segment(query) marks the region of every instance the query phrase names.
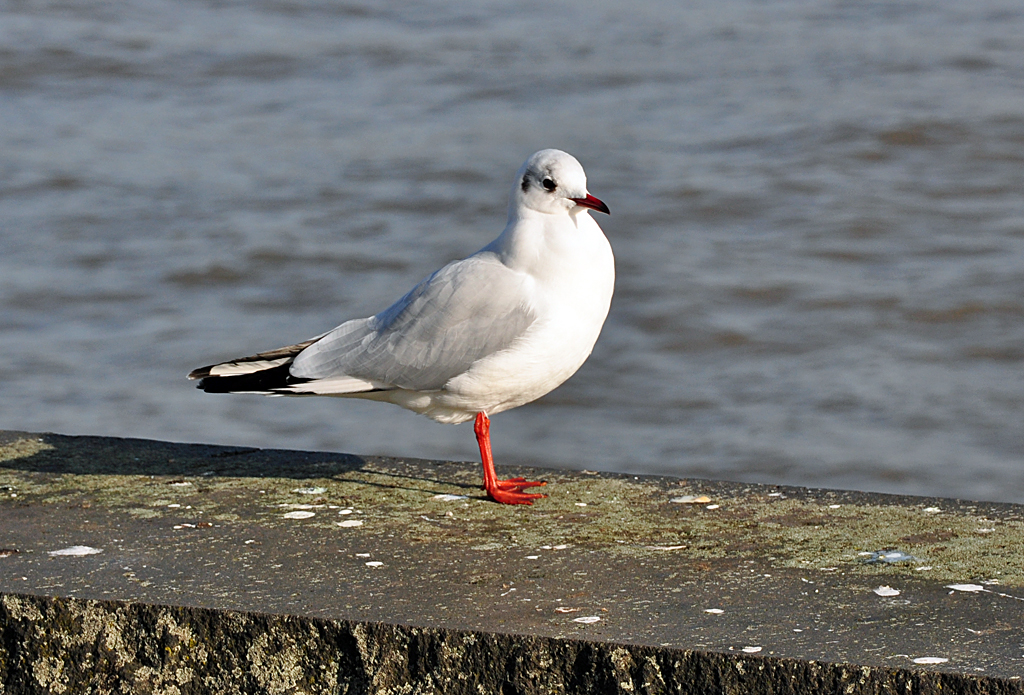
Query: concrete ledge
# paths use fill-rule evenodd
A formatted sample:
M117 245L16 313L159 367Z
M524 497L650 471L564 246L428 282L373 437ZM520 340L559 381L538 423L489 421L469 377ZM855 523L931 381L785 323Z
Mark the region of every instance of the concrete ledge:
M994 680L939 672L917 672L805 661L521 635L485 633L132 603L5 595L0 613L3 623L4 693L69 692L354 693L550 693L554 694L635 693L1011 693L1019 689Z
M548 478L550 497L529 509L487 503L478 489L477 465L0 431L0 694L49 692L440 693L1021 693L1024 660L1019 628L1024 622L1024 507L609 474L518 469L515 473Z

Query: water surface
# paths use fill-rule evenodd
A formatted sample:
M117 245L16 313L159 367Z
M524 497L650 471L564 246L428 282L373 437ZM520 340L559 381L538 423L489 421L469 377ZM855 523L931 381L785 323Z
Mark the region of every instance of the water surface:
M195 391L183 376L195 366L305 339L350 318L376 313L440 264L473 252L501 232L514 171L536 149L556 146L577 155L588 171L590 188L614 213L600 220L616 251L619 278L611 315L592 358L570 382L535 404L495 417L493 435L498 461L888 491L1024 502L1024 10L1018 2L755 2L552 5L548 3L420 3L397 11L388 3L287 0L224 2L129 0L122 2L10 2L0 11L0 427L469 460L477 456L470 426L448 427L390 406L356 401L213 396Z

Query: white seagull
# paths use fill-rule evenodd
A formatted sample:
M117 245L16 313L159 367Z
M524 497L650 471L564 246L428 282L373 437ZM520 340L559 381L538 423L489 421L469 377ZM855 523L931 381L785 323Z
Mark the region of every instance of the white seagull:
M523 489L546 484L518 478L499 480L495 472L489 437L489 416L530 402L553 390L577 371L591 353L609 311L614 285L614 259L610 244L588 210L610 213L607 205L587 192L585 171L573 156L553 148L534 153L519 170L511 193L507 226L496 239L473 255L440 268L379 315L347 321L329 332L301 343L196 369L188 375L206 392L297 396L310 395L364 398L392 403L445 423L456 424L473 419L484 470L484 488L495 502L526 505L545 495L528 493Z

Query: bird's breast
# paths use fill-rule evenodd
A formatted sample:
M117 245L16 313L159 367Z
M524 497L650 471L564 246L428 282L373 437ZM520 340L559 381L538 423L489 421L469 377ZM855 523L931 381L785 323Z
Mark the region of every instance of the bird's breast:
M444 389L458 402L479 404L478 409L492 414L533 401L554 389L575 373L591 353L609 311L615 279L614 260L610 246L596 224L592 223L595 233L566 245L570 248L549 249L528 273L530 277L525 284L526 296L535 319L528 329L508 348L478 361L464 374L452 380Z

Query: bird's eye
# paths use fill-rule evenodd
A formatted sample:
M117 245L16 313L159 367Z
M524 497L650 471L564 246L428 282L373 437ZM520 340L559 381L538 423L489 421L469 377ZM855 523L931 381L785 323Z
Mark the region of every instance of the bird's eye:
M542 182L543 187L548 191L554 191L557 187L557 185L553 179L549 178L545 178Z

